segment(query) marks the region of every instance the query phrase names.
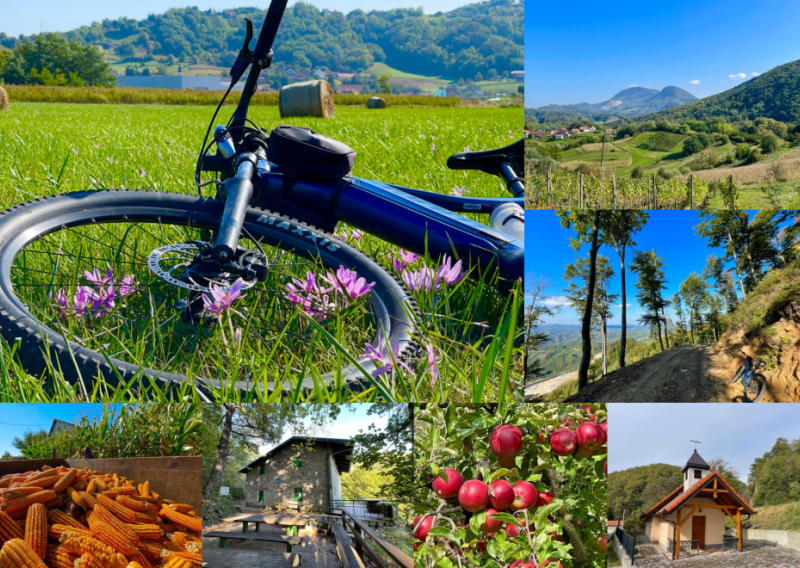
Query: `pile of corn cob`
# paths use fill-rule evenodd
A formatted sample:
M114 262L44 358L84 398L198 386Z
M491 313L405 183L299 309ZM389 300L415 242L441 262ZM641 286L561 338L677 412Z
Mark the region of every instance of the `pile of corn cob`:
M0 480L0 568L193 568L202 566L201 532L202 522L189 505L174 503L150 491L149 482L137 485L132 481L114 474L101 475L96 471L44 466L41 471L7 475Z

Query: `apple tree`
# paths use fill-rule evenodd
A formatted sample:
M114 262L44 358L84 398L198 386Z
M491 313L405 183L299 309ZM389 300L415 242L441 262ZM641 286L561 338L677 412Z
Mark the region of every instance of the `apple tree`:
M547 403L537 404L421 405L415 419L414 436L415 476L414 509L415 564L417 568L535 568L543 565L552 568L598 568L606 566L606 511L607 491L606 472L607 412L604 404L583 405Z

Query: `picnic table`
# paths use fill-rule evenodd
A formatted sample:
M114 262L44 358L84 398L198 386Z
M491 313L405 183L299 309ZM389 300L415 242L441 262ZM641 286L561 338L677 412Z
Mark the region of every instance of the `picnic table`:
M287 534L297 537L297 526L305 526L311 522L311 518L296 515L286 514L255 514L251 515L241 515L224 519L225 522L242 522L242 533L248 532L249 523L253 522L256 526L256 532L259 531L260 523L287 527Z
M233 549L218 549L211 548L203 551L202 566L208 568L295 568L301 566L300 556L296 554Z
M203 534L204 538L219 538L219 548L227 548L228 540L244 540L270 542L286 544L286 551L290 554L293 550L293 545L299 545L303 540L299 537L295 537L287 535L277 534L266 534L240 533L234 532L232 533L220 531L209 531Z

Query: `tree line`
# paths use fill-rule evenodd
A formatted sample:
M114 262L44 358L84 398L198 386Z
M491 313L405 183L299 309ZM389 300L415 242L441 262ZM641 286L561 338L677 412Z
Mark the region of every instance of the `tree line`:
M309 70L319 68L343 72L362 71L377 62L418 74L470 79L500 77L523 68L523 3L483 2L426 16L421 9L405 9L341 12L320 9L300 1L287 9L276 40L275 48L276 60L296 69ZM65 34L66 38L85 46L101 46L116 58L131 62L155 60L166 65L198 63L228 67L232 64L243 44L245 33L244 18L250 19L258 27L264 20L265 10L242 8L220 11L193 8L169 9L165 14L152 14L143 20L124 18L93 23ZM22 36L15 38L0 34L0 45L10 49L34 41L39 36Z
M695 231L711 248L722 249L722 256L710 254L701 273L693 272L680 283L678 293L666 298L667 283L664 261L655 250L636 250L635 236L644 229L649 219L647 211L561 210L557 212L563 229L572 229L575 235L569 245L579 254L584 245L589 245L588 255L579 256L564 268L563 280L568 283L564 291L569 304L580 315L582 349L578 377L578 390L588 386L593 355L591 330L600 329L603 376L608 372L607 324L615 315L612 308L619 299L621 334L618 349L618 368L625 367L627 346L627 257L630 250L634 251L630 269L636 276L636 299L642 311L638 322L651 328L652 336L662 352L678 345L716 342L725 330L725 317L743 300L770 271L785 267L797 258L796 246L800 223L785 224L797 217L797 211L760 211L752 218L743 210L701 210ZM527 332L529 350L547 341L546 335L535 331L546 315L552 315L553 309L543 304L543 291L550 283L539 278L537 287L528 287ZM616 252L620 281L619 294L609 290L615 272L612 260L599 252L604 246ZM535 377L540 370L530 367L527 372ZM674 309L675 321L667 313L668 307Z

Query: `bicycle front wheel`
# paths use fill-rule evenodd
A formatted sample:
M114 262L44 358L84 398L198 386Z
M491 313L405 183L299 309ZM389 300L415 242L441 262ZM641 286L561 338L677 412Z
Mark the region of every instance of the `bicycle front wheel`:
M186 320L186 306L200 303L200 292L182 287L173 277L193 254L192 243L209 240L222 215L223 204L216 200L160 192L107 190L75 193L41 198L0 213L0 335L11 345L19 343L17 353L27 373L39 375L55 368L73 383L98 377L115 387L142 372L159 383L174 386L193 376L201 390L218 398L222 390L252 391L297 390L336 386L361 389L374 384L370 376L386 361L406 358L415 349L411 334L416 304L397 279L376 261L328 233L268 211L250 208L246 216L241 247L264 252L269 266L266 281L254 282L233 301L231 291L224 291L219 302L209 293L204 318ZM336 272L352 280L354 289L345 289Z
M750 400L750 402L759 402L763 397L766 391L766 379L763 374L758 373L753 376L744 393L746 398Z

